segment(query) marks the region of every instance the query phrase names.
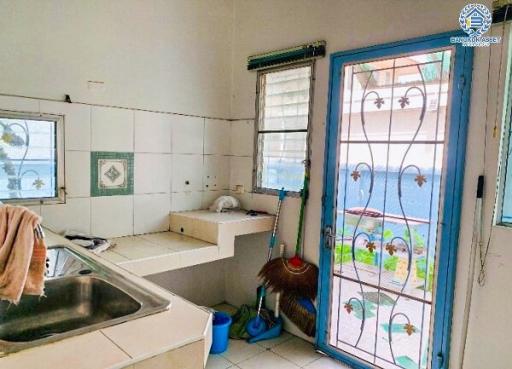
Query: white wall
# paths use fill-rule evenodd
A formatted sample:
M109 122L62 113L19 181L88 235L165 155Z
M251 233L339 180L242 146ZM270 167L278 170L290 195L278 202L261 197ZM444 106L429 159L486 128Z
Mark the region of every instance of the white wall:
M458 29L458 14L467 1L369 1L361 2L332 0L314 1L300 0L262 1L237 0L235 4L235 18L233 66L232 118L253 118L256 81L256 73L246 71L246 56L321 39L327 41L328 53ZM464 369L509 368L512 323L507 313L512 311L512 293L508 285L512 277L512 256L508 249L512 230L494 226L491 241L486 286L475 287L474 300ZM451 367L458 367L461 330L472 229L476 178L484 168L488 176L485 198L486 219L490 219L494 196L494 184L497 170L499 139L489 138L486 163L483 163L483 146L487 73L488 49L476 50L474 70L468 145L457 273L456 291L452 332ZM317 61L312 128L312 174L310 197L306 220L306 258L314 262L318 262L326 110L327 104L329 59L325 58ZM295 240L298 200L289 199L285 202L280 237L292 248ZM236 285L247 290L230 294L229 284L234 285L235 270L226 268L227 298L239 303L244 297L248 303L257 283L249 274L245 280L236 280ZM236 242L244 244L245 253L236 253L233 263L245 265L264 252L266 245L260 240L240 239ZM491 113L487 120L493 126L499 50L493 47L493 66L489 104ZM275 206L275 200L262 195L246 194L242 199L246 206L272 210ZM490 8L490 0L485 2Z
M0 109L65 115L66 183L68 193L66 205L47 205L31 207L44 217L44 225L59 232L69 229L111 237L167 230L169 210L185 210L206 207L229 186L230 122L224 120L230 117L231 48L233 0L108 0L66 0L20 1L0 0L2 19L0 23L0 94L36 97L28 99L0 95ZM135 152L134 195L97 197L90 197L90 151L112 151ZM155 276L156 281L202 304L217 303L223 301L223 261L213 265ZM104 81L104 90L89 90L87 81ZM72 100L93 105L69 104L47 100L63 100L65 94L70 94ZM184 186L185 179L191 180L191 186ZM121 106L126 110L101 105ZM192 115L186 117L168 112ZM140 111L136 109L152 110L160 112Z
M167 215L169 211L189 210L204 207L229 188L230 122L208 116L230 118L231 42L233 7L232 0L201 1L197 0L147 1L124 0L102 1L0 1L3 19L0 23L0 42L3 51L0 56L0 94L26 96L31 98L0 96L0 109L64 115L67 204L36 206L32 208L43 215L45 225L58 232L71 229L107 237L112 237L166 230L168 226ZM90 197L90 151L134 152L134 195L120 196ZM104 91L88 90L89 80L106 82ZM70 94L73 101L88 104L68 104L47 99L63 100L64 94Z
M133 0L41 0L0 0L2 19L0 23L0 43L2 50L0 57L0 92L39 97L61 99L67 94L77 101L228 118L231 64L232 0L157 0L153 1ZM105 82L105 91L95 92L88 89L89 80Z
M470 114L470 125L466 155L463 201L459 246L452 339L455 349L459 343L463 308L467 285L466 281L469 262L469 250L471 245L477 178L480 173L485 175L486 186L484 196L484 230L483 241L485 246L490 236L489 251L486 270L486 284L482 287L475 283L464 368L510 368L510 353L509 345L511 341L512 322L508 316L512 308L512 292L508 282L512 277L512 256L509 251L510 239L512 235L512 229L499 226L492 226L493 209L495 202L497 175L498 171L501 130L497 131L497 137L492 136L495 122L500 126L502 115L503 91L505 83L505 74L507 54L506 47L500 60L501 50L495 46L489 54L489 50L477 50L475 55ZM491 60L491 72L488 86L487 75L489 56ZM501 35L502 27L493 29L494 35ZM487 135L487 148L484 150L484 139ZM510 30L510 23L505 33L506 37ZM510 35L506 41L510 45ZM489 106L486 114L486 101Z
M151 275L146 278L151 281L172 292L196 304L203 306L214 306L225 301L224 278L225 260L221 260L210 263L203 264L178 270Z

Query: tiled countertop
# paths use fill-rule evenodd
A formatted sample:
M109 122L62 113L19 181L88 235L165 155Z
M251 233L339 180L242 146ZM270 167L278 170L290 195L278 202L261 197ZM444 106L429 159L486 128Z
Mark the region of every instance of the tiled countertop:
M49 369L112 369L125 368L144 360L204 339L205 345L204 355L207 356L211 342L211 314L203 309L111 263L88 253L88 256L93 258L120 273L127 279L163 296L171 301L171 308L166 311L96 331L19 352L0 358L0 368L5 369L24 369L28 368ZM65 244L78 252L85 252L79 247L75 246L65 239L59 236L47 231L47 242L48 246Z
M213 261L219 259L219 249L217 245L206 242L172 232L157 233L137 236L129 236L112 239L111 242L116 246L100 254L99 256L139 276L143 276L186 267Z
M87 255L115 270L129 280L161 295L171 301L171 308L167 311L45 345L22 351L0 358L0 368L5 369L23 369L35 367L39 369L105 369L138 368L137 363L170 351L175 352L180 348L195 342L204 341L204 358L206 359L211 343L211 313L167 291L140 277L146 275L195 265L233 256L234 252L234 240L236 236L272 230L274 216L268 215L248 216L243 211L217 214L205 211L171 213L171 227L176 232L166 232L117 238L112 241L117 244L113 249L103 253L99 256L87 253ZM87 252L58 235L46 230L48 246L65 244L80 253Z
M263 215L251 216L242 211L235 211L224 213L213 213L205 210L174 213L170 214L170 225L172 232L165 232L116 238L111 240L115 246L107 251L100 254L101 257L137 275L142 276L188 267L233 256L236 236L268 231L272 230L274 215Z
M218 213L207 210L196 210L192 211L177 212L171 213L171 217L175 215L178 216L182 216L210 222L222 224L229 223L252 222L260 220L274 220L274 216L269 214L260 213L256 215L248 215L247 211L241 210L237 210Z
M275 216L267 214L259 214L254 216L248 215L244 210L217 213L206 210L199 210L195 211L179 212L170 214L170 227L171 231L179 233L218 245L219 249L219 258L234 257L234 251L235 237L237 236L269 231L273 228Z

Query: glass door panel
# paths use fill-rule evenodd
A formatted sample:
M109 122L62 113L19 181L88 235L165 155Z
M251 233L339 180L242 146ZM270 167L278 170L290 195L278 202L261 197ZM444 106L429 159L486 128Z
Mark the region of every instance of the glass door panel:
M445 135L448 120L452 48L343 65L339 107L341 124L338 157L336 211L336 243L332 254L330 314L328 337L329 344L342 352L381 368L426 368L432 329L432 316L435 291L436 266L440 215L442 210L441 188L444 174Z

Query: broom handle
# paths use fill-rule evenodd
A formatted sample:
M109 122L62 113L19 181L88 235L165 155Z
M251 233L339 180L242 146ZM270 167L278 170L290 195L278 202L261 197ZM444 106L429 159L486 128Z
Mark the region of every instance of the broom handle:
M275 306L274 315L275 319L278 319L280 315L280 301L281 293L279 292L276 293L275 302ZM279 249L280 257L282 258L284 254L285 245L283 244L281 244Z
M276 242L277 236L277 231L278 225L281 209L282 203L286 195L286 191L283 187L279 192L278 204L277 207L275 219L273 229L269 243L269 248L267 258L267 262L271 260L272 256L272 252Z
M295 253L296 256L300 256L301 245L303 229L304 217L304 211L307 198L309 189L309 174L306 167L304 179L303 188L301 192L301 204L299 217L299 221Z

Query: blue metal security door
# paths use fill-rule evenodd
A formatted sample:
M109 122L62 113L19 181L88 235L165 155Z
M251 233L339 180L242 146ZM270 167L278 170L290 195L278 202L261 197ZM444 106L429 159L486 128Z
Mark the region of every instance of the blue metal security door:
M357 368L416 369L447 367L457 246L462 192L463 173L473 49L450 44L451 33L333 54L331 60L328 118L326 141L321 254L320 301L317 342L320 349Z

